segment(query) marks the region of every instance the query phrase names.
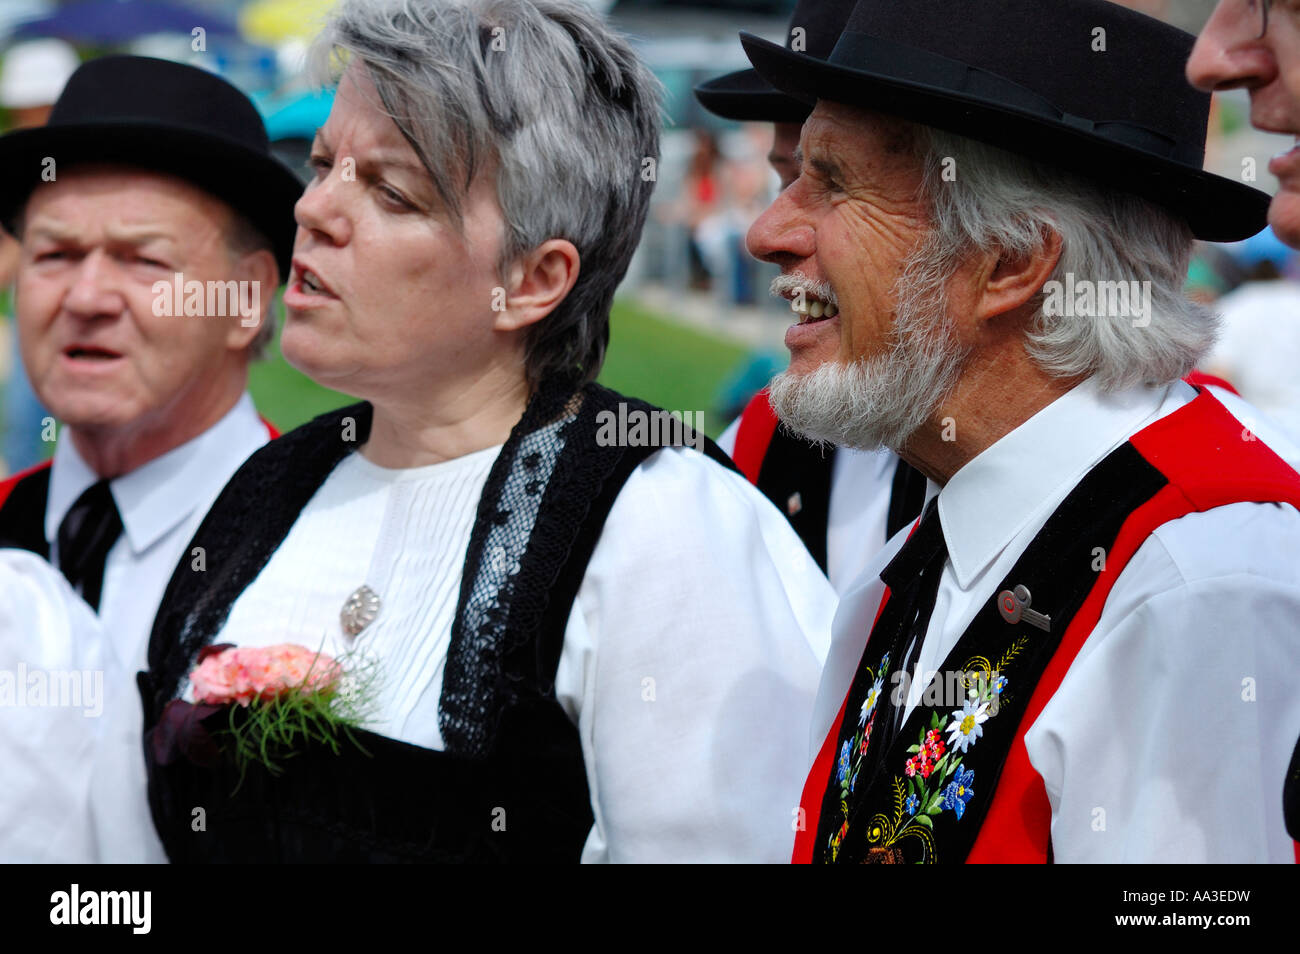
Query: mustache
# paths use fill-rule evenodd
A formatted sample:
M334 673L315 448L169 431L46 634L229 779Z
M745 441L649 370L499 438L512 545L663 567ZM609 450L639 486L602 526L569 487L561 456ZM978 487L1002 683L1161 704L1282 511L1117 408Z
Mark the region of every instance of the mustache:
M770 286L770 293L776 297L785 297L792 296L802 291L807 298L814 298L838 306L838 301L834 291L828 282L815 280L796 273L780 275L773 279Z

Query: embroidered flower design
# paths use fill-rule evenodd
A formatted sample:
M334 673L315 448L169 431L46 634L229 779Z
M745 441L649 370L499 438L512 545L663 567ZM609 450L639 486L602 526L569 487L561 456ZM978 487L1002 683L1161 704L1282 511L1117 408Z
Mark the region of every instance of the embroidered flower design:
M875 720L873 715L864 728L862 740L859 749L859 754L865 755L871 738Z
M884 679L883 674L875 680L875 681L868 693L861 709L859 719L859 725L865 725L867 721L873 714L876 708L883 686Z
M936 729L931 729L926 734L923 748L929 751L933 760L937 760L944 755L946 748L945 742L943 741L941 731Z
M847 777L850 767L850 762L851 746L850 742L845 741L842 746L839 757L838 768L838 781L843 783Z
M988 713L989 703L975 700L966 700L962 710L952 712L953 722L948 726L949 744L963 753L967 752L969 747L978 738L982 736L982 724L989 719Z
M992 688L992 692L996 695L1000 694L1005 688L1008 683L1008 679L1005 676L999 675L993 680Z
M905 771L908 777L915 777L918 773L924 779L928 779L935 767L935 761L929 757L929 750L923 750L907 760Z
M966 807L974 794L971 785L973 781L974 771L959 768L954 779L950 782L943 794L943 808L954 811L958 819L962 818Z
M919 798L916 794L910 794L904 802L905 808L909 815L915 815L919 808L920 803Z

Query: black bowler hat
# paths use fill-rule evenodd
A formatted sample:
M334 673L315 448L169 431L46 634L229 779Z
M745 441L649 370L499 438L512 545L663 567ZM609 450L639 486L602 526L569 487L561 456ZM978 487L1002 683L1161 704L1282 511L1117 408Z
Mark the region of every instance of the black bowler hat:
M1270 196L1246 185L1202 170L1210 97L1190 87L1184 72L1195 37L1108 0L860 0L827 60L793 52L744 32L741 41L758 72L780 90L811 103L821 98L878 111L975 139L1075 172L1165 206L1186 221L1199 239L1229 241L1247 238L1264 228Z
M53 158L55 173L81 162L115 163L175 175L226 202L259 229L273 243L282 281L288 278L296 227L292 208L303 192L299 179L270 153L267 134L259 113L247 97L224 79L195 67L147 57L109 56L85 62L74 72L54 106L47 125L0 135L0 180L6 183L0 195L0 223L11 229L32 191L41 183L46 157Z
M811 111L811 105L776 89L752 68L720 76L696 86L693 91L700 104L711 113L730 120L784 123L802 123ZM786 48L801 51L823 60L830 54L854 7L855 0L798 0L786 33Z

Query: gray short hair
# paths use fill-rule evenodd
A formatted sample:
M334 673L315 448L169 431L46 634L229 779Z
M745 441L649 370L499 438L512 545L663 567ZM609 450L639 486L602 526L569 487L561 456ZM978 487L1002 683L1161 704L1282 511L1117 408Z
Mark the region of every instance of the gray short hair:
M1102 391L1119 390L1142 383L1165 384L1186 375L1214 344L1219 318L1210 310L1187 299L1183 291L1195 240L1187 224L1163 207L1008 151L927 127L918 127L915 148L924 165L923 198L928 203L933 230L918 254L934 268L953 268L970 249L994 247L1025 255L1041 248L1049 230L1060 235L1063 249L1051 281L1066 283L1068 275L1096 282L1150 282L1151 323L1140 327L1128 316L1065 317L1044 314L1043 299L1026 343L1030 356L1049 374L1062 380L1095 375Z
M654 177L642 173L658 164L659 84L626 42L579 0L342 0L309 54L313 73L321 81L337 73L342 50L364 63L386 109L421 160L441 200L457 220L470 185L481 170L495 175L496 194L506 225L500 266L503 277L510 264L548 239L565 238L576 246L582 262L575 287L553 312L527 330L525 365L531 386L550 373L578 371L585 382L595 378L604 360L613 294L628 267L646 218Z

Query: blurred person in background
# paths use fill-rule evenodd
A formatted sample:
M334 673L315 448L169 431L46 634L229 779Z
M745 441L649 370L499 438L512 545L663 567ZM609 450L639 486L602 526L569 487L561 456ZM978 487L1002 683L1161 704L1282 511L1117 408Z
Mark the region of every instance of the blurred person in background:
M881 546L920 514L927 487L926 477L887 448L867 451L808 441L780 425L764 388L750 400L742 415L718 439L746 476L785 514L839 594L845 592ZM783 191L799 175L795 152L803 122L813 107L777 90L751 68L717 77L698 86L694 93L703 107L724 119L771 124L769 163ZM795 6L784 42L823 60L831 51L854 6L854 0L802 0Z
M51 38L30 41L13 46L6 54L0 70L0 104L7 112L9 129L25 129L44 125L65 84L80 63L76 51L64 41ZM19 355L17 324L11 321L9 334L10 352L9 374L4 389L3 453L5 466L11 474L31 467L44 458L48 444L41 439L47 413L32 389ZM18 263L19 245L7 232L0 231L0 311L10 315L11 286Z
M1293 441L1300 440L1300 286L1291 274L1295 253L1269 230L1231 247L1245 274L1243 283L1217 300L1215 307L1222 317L1220 336L1203 365L1207 372L1227 379L1249 401L1286 431Z
M1279 180L1279 188L1270 205L1269 222L1275 235L1292 248L1300 248L1300 12L1293 3L1274 3L1269 0L1220 0L1198 39L1187 64L1187 76L1196 87L1208 91L1244 88L1250 93L1251 124L1262 130L1295 136L1297 145L1269 161L1268 169ZM1296 742L1282 792L1288 832L1296 842L1296 858L1300 861L1300 741ZM1276 315L1262 339L1245 346L1246 350L1270 351L1274 334L1281 334L1288 347L1296 340L1292 314ZM1300 376L1294 363L1289 367L1292 383Z
M694 133L694 148L683 181L678 214L687 231L687 248L691 287L700 290L711 289L715 277L704 248L706 240L702 232L723 205L723 185L720 178L722 158L716 134L707 129L696 129Z
M52 460L0 484L0 543L48 557L98 616L120 678L107 686L106 739L97 752L95 810L103 812L103 858L114 861L162 859L144 804L145 776L138 742L142 719L132 674L145 667L147 640L162 594L179 559L201 560L186 546L222 487L247 456L275 435L247 394L249 363L274 332L270 316L274 293L290 264L293 207L302 189L297 179L270 155L261 119L247 97L224 80L194 67L144 57L112 56L86 62L72 75L45 126L0 136L0 173L8 185L0 202L0 220L22 243L16 282L16 313L23 363L41 401L64 425Z

